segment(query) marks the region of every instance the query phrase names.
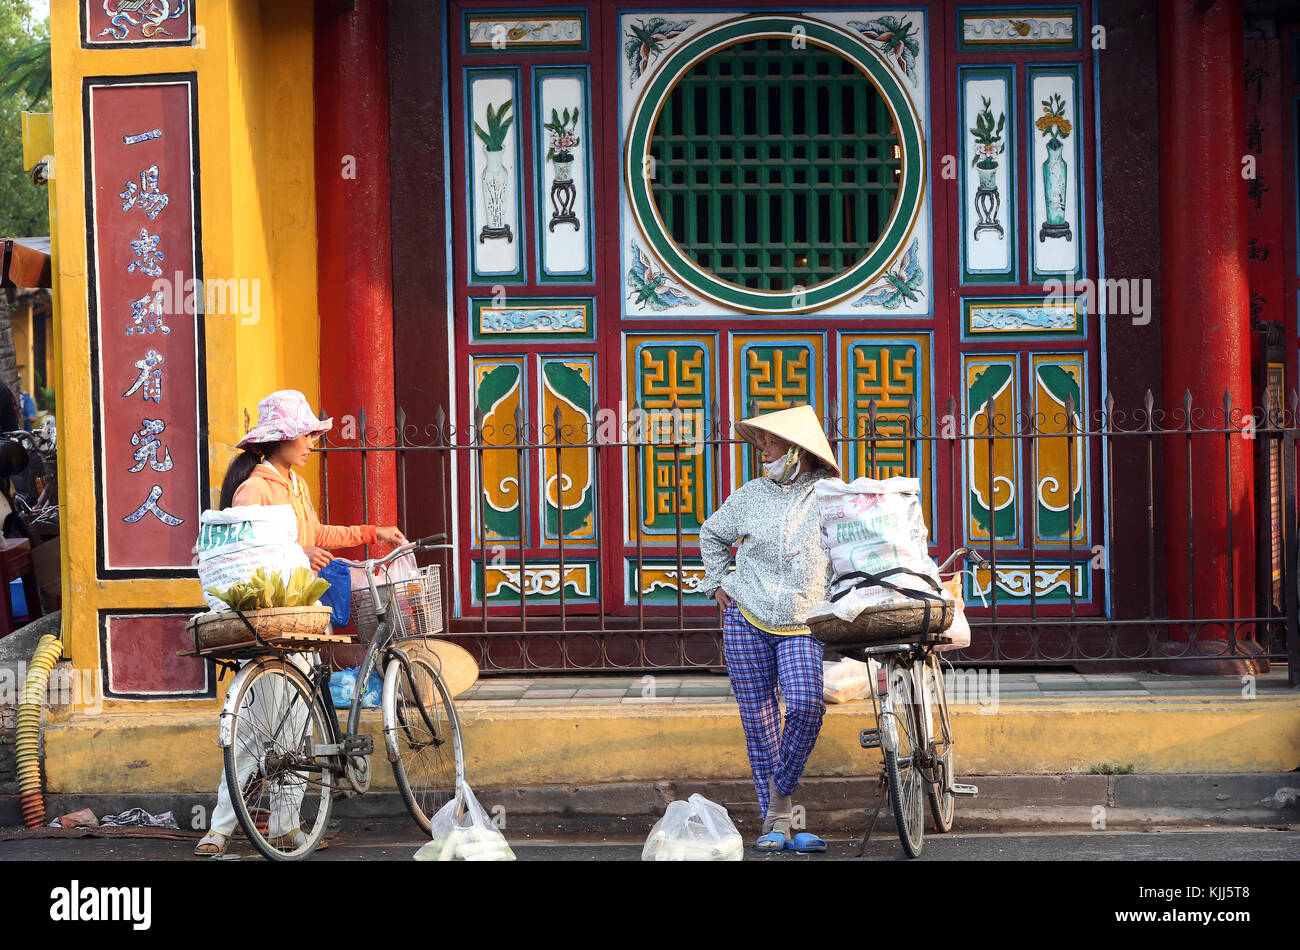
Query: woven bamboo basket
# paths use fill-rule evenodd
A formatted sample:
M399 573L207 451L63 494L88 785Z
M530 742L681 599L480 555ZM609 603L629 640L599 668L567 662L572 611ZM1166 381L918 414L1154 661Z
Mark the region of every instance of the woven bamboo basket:
M328 634L332 608L322 605L270 608L244 611L243 615L262 638L289 636L301 638ZM247 627L235 611L222 611L202 615L189 621L187 629L198 653L234 644L241 644L253 639Z
M955 614L955 602L944 597L942 608L932 602L930 609L929 625L925 625L925 607L920 601L900 606L884 605L879 609L866 608L851 622L832 615L818 618L809 618L807 622L812 634L828 646L848 647L918 640L941 633L951 627Z

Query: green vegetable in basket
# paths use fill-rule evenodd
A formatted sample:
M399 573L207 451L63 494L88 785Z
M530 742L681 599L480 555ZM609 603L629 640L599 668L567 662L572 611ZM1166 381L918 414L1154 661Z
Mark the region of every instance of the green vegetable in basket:
M205 592L219 599L233 609L246 610L316 605L329 586L329 582L317 578L309 568L298 568L291 574L287 584L279 572L268 576L263 568L259 568L248 580L234 584L226 592L213 587L207 588Z

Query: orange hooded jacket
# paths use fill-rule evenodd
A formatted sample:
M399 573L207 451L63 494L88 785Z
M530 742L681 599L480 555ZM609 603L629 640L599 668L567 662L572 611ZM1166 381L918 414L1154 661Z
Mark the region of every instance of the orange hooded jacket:
M377 541L377 528L371 525L351 526L333 526L321 524L312 504L307 487L295 473L290 472L291 481L268 463L263 462L257 465L236 491L232 502L233 506L260 505L291 505L296 515L299 544L304 547L345 548Z

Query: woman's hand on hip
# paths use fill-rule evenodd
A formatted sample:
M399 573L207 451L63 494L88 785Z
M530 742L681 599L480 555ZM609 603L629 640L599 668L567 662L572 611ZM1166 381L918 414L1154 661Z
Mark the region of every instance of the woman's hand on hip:
M394 526L383 526L377 528L376 533L379 542L395 545L399 545L407 543L407 539L403 534L400 529Z
M327 550L319 547L306 547L303 549L309 561L312 570L317 573L328 565L333 558Z
M730 608L733 602L731 597L720 587L715 592L714 597L718 603L724 610Z

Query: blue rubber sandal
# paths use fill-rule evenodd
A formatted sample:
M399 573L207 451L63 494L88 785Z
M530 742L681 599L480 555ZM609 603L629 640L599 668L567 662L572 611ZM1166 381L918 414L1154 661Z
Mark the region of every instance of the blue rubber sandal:
M827 851L827 842L816 835L806 832L800 832L791 839L785 842L784 849L804 853L821 852Z

